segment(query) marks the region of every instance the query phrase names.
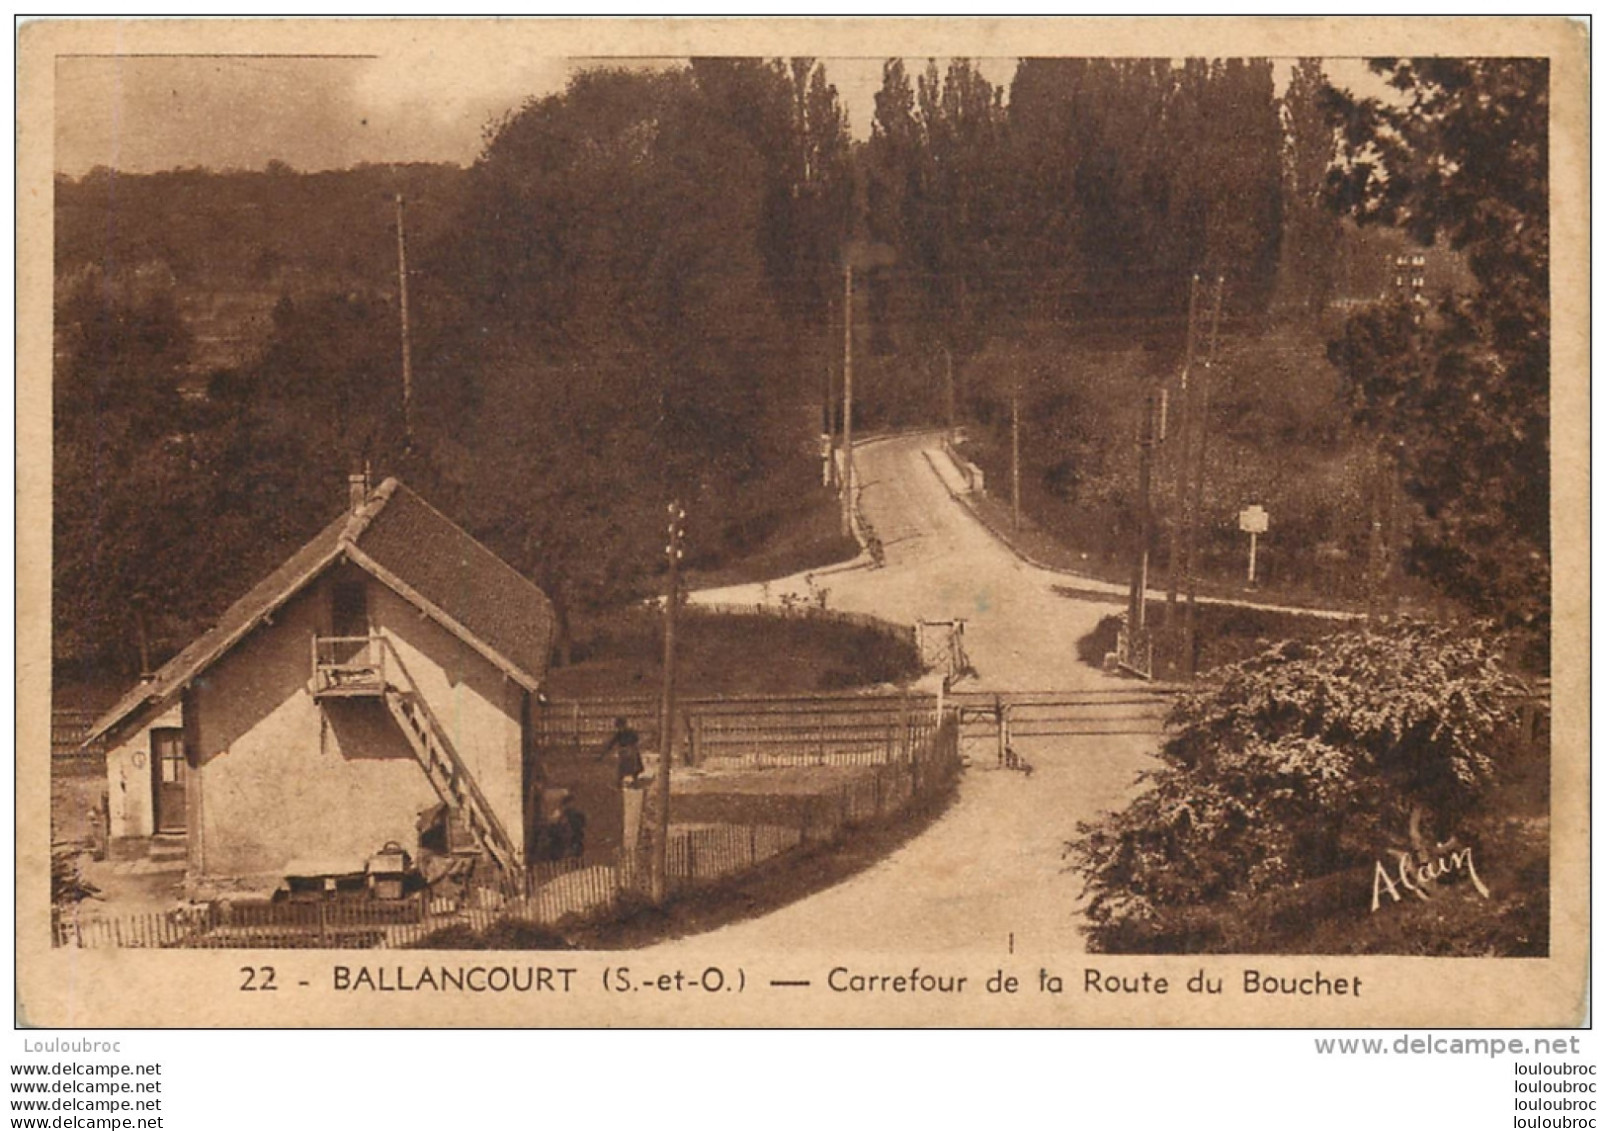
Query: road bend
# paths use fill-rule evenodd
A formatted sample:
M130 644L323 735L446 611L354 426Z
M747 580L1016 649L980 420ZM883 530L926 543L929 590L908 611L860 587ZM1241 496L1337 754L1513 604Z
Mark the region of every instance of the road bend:
M1012 935L1015 947L1060 952L1080 950L1080 879L1064 870L1063 847L1079 822L1120 804L1131 794L1136 774L1152 759L1153 736L1023 738L1014 744L1034 773L997 769L992 752L974 749L955 804L926 830L884 859L845 882L757 918L653 948L653 956L671 960L679 951L710 944L752 954L790 950L805 939L811 950L1000 951ZM1119 687L1123 682L1077 660L1077 645L1115 605L1055 594L1064 577L1026 564L991 535L953 495L962 482L934 434L895 437L867 444L857 452L862 505L885 547L885 565L815 572L812 585L828 590L828 607L872 614L897 622L964 618L966 648L979 675L960 686L967 690L1078 690ZM808 592L809 582L801 575L768 583L706 591L693 596L700 601L749 602Z

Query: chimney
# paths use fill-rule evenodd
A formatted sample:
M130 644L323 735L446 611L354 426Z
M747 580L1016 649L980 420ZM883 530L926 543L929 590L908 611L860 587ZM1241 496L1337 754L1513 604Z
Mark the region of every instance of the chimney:
M357 512L366 501L369 491L369 478L366 472L362 473L355 473L348 476L349 503L351 512Z

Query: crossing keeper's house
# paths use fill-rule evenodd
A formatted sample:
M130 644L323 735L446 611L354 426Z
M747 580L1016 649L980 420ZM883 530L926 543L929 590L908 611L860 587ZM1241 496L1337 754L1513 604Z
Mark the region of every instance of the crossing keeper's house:
M182 843L192 883L267 886L288 875L356 868L390 842L416 851L422 836L443 836L454 848L482 852L506 871L524 866L532 708L545 674L553 623L551 604L538 588L393 478L371 491L365 477L353 477L349 509L227 610L216 624L97 720L89 740L106 739L110 835L125 851L146 842Z

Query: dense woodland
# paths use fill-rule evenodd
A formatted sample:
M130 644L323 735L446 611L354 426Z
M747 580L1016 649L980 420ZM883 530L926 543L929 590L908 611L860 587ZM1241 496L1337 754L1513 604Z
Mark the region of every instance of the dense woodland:
M1379 492L1387 492L1396 571L1459 608L1544 636L1549 607L1547 95L1542 63L1441 60L1379 64L1398 97L1364 102L1328 88L1314 59L1281 78L1270 61L1024 60L1006 91L963 60L920 68L889 60L868 141L856 144L824 63L719 59L661 71L591 71L497 123L473 167L373 166L337 172L182 170L142 177L102 170L56 181L55 594L56 659L90 665L112 683L165 657L343 506L346 473L398 474L544 587L569 623L644 592L654 581L665 501L685 502L693 559L714 566L754 550L820 489L816 439L840 361L844 248L863 254L854 313L861 428L944 422L952 398L984 451L1002 434L1011 395L1024 396L1027 502L1044 522L1087 537L1090 554L1115 559L1130 547L1137 415L1146 393L1180 366L1192 274L1224 284L1208 507L1229 546L1235 510L1259 500L1276 516L1268 561L1294 579L1319 573L1319 551L1358 561ZM410 441L402 414L395 194L405 196L414 398ZM1390 287L1384 258L1417 245L1434 249L1428 290L1416 304Z

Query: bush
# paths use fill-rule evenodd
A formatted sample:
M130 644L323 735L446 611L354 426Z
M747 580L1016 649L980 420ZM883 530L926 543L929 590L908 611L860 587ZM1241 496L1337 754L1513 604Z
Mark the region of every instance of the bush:
M59 913L86 899L99 897L99 889L82 876L80 867L81 851L76 845L53 847L51 857L51 888L52 906Z
M1083 663L1096 668L1102 668L1105 656L1116 650L1123 617L1111 613L1101 618L1092 632L1080 638L1076 645L1078 659Z
M1125 949L1166 921L1172 933L1188 919L1188 910L1231 897L1251 897L1384 858L1394 846L1420 848L1467 833L1466 824L1500 774L1506 698L1520 691L1484 638L1424 624L1404 623L1385 630L1344 632L1313 641L1289 641L1223 670L1221 683L1180 699L1170 719L1173 731L1161 750L1162 766L1141 775L1146 787L1127 809L1081 825L1066 854L1087 881L1093 946Z

